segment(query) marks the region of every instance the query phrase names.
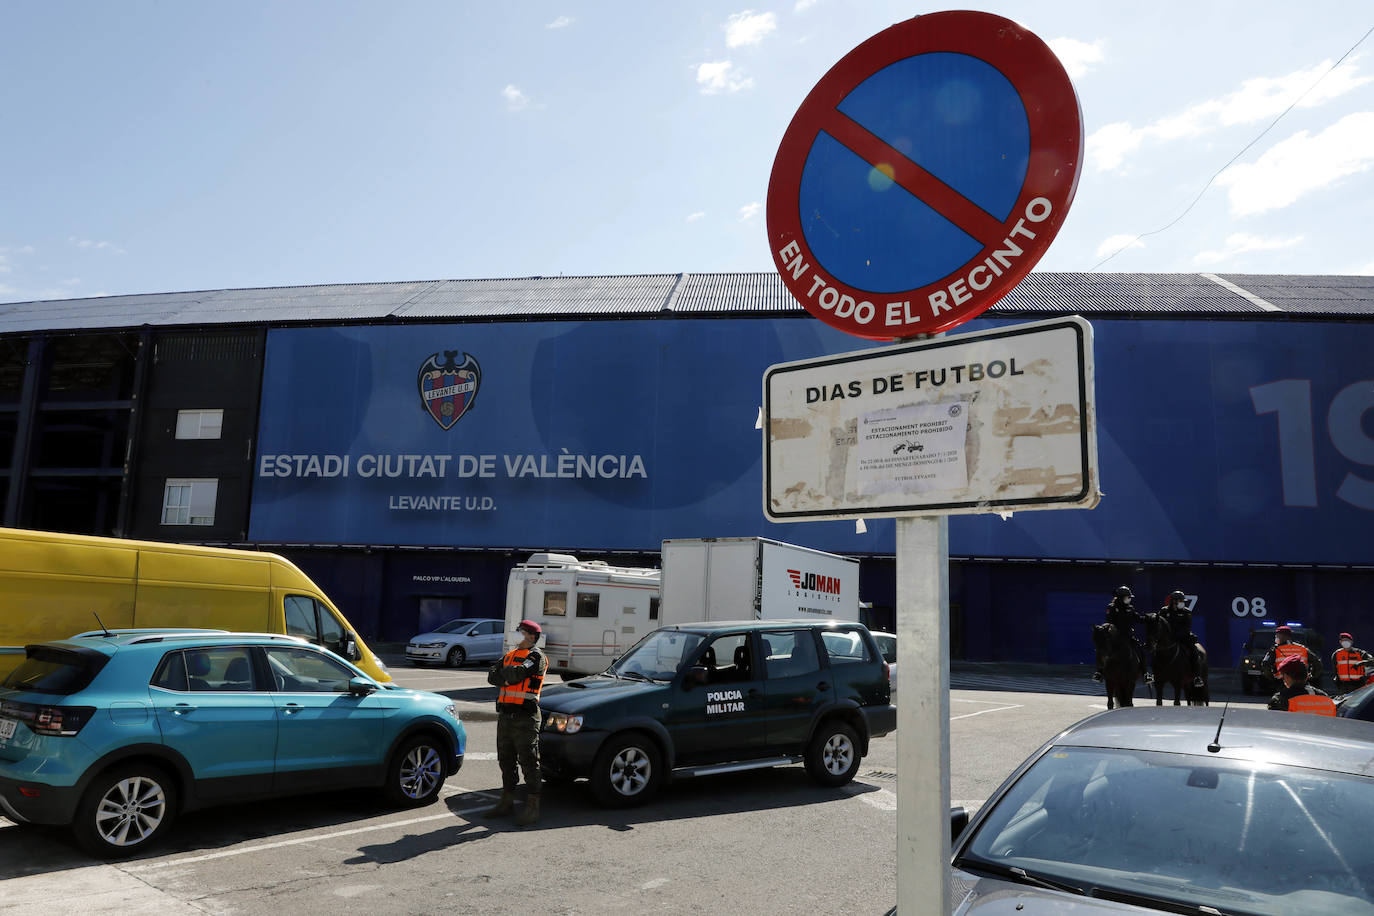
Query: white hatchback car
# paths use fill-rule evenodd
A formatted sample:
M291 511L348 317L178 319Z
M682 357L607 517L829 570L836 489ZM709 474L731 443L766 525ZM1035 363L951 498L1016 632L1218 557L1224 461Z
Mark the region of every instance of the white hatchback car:
M450 621L431 631L414 636L406 646L405 654L408 661L417 666L428 664L440 664L457 667L469 662L499 659L503 653L504 620L464 618Z

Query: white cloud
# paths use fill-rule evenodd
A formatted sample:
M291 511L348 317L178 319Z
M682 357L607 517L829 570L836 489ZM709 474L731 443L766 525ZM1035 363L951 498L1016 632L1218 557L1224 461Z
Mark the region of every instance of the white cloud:
M1079 78L1084 76L1097 64L1104 60L1104 41L1100 39L1090 43L1066 37L1049 40L1047 44L1058 58L1071 78Z
M1266 238L1246 233L1235 233L1226 238L1223 248L1198 252L1194 257L1194 262L1200 265L1215 265L1220 264L1240 255L1252 252L1269 251L1292 247L1302 242L1302 235L1289 238Z
M698 64L696 80L703 94L713 94L726 91L735 92L753 87L753 79L744 75L743 71L728 61L712 62Z
M564 28L572 24L574 21L571 17L565 16L559 16L544 27L547 29L557 29Z
M1116 254L1128 248L1145 248L1145 244L1135 235L1125 234L1116 234L1108 237L1101 242L1096 251L1096 257L1101 258Z
M1103 126L1086 138L1086 155L1089 162L1097 169L1107 171L1120 169L1127 156L1140 146L1144 136L1142 132L1132 128L1128 122L1115 122Z
M107 241L96 241L85 239L80 239L72 235L68 240L71 245L82 249L107 250L117 254L125 254L126 251Z
M725 26L727 47L733 48L760 43L765 37L776 29L777 24L776 15L770 12L756 14L750 9L730 16Z
M1240 88L1217 98L1199 102L1173 114L1158 119L1141 128L1134 128L1127 122L1118 122L1102 128L1089 138L1089 159L1100 170L1116 170L1121 168L1127 155L1135 151L1147 138L1164 141L1195 138L1223 128L1271 120L1286 110L1304 91L1312 90L1297 103L1300 108L1312 108L1326 103L1372 81L1374 77L1358 76L1357 55L1333 69L1330 59L1309 68L1278 77L1258 77L1242 81ZM1098 140L1100 149L1094 151L1093 140Z
M796 0L794 7L794 12L799 13L803 12L815 6L818 0Z
M686 222L695 222L705 217L706 213L703 211L698 211L690 214L686 217Z
M520 90L513 84L508 84L502 91L502 96L505 98L508 110L512 111L516 111L528 109L531 105L531 100Z
M1229 188L1230 209L1233 215L1250 215L1288 206L1307 194L1324 188L1347 176L1369 170L1374 164L1374 111L1349 114L1316 135L1301 131L1271 147L1256 162L1238 164L1226 170L1216 179L1219 185Z
M740 222L746 222L752 219L759 213L763 205L759 202L752 202L741 207L738 212L738 217Z

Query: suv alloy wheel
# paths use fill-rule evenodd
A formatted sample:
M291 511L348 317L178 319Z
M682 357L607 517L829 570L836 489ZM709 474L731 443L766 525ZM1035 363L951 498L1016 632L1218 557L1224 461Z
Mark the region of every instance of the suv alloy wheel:
M142 764L131 764L114 768L94 780L78 806L73 829L79 844L88 852L100 858L123 858L140 852L168 829L175 817L177 798L175 785L167 774L158 767Z

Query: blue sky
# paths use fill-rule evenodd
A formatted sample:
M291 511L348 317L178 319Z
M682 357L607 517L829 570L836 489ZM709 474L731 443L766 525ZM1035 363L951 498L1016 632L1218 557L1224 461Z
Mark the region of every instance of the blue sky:
M762 211L777 143L798 105L818 79L851 48L895 22L946 7L878 0L791 0L785 3L531 2L17 2L0 3L0 302L204 289L457 278L772 270ZM1374 274L1374 247L1368 243L1374 185L1374 36L1332 67L1374 24L1370 2L1045 2L975 4L1021 23L1053 46L1075 80L1088 140L1077 196L1062 231L1037 270ZM1258 136L1253 145L1188 209L1211 178Z

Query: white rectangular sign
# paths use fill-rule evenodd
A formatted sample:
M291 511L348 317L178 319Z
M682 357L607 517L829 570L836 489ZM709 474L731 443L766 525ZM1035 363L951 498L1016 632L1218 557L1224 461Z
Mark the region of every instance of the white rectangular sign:
M771 521L997 512L1032 509L1091 508L1100 498L1097 470L1091 324L1079 316L1069 317L771 366L764 375L764 511Z

